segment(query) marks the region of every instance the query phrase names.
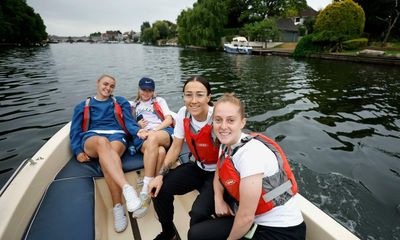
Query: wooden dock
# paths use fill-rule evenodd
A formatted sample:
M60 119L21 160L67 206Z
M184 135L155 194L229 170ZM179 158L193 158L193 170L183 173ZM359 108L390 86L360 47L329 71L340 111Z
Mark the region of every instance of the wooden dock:
M400 66L400 58L393 56L381 56L359 55L353 55L333 53L321 53L319 54L313 54L309 56L309 58L324 59L330 60L347 61L358 62L362 63L383 64ZM291 56L294 50L285 48L253 48L252 55L276 56Z
M253 48L252 53L252 55L270 55L285 56L289 56L293 53L293 49L277 48Z

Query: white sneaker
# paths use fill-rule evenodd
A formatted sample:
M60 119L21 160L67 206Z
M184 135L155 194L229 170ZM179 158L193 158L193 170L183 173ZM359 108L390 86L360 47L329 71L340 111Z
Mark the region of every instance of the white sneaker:
M142 186L143 184L143 178L139 176L138 175L136 182L136 183L138 186Z
M123 187L122 191L126 202L127 211L132 212L140 208L141 204L141 200L139 199L135 190L133 187L127 184Z
M125 214L123 206L119 203L115 205L113 209L114 221L114 227L115 231L119 233L124 231L127 227L128 223Z
M140 193L141 207L132 213L132 217L135 218L141 218L145 216L149 208L149 205L151 201L151 199L148 195L147 193L143 192Z

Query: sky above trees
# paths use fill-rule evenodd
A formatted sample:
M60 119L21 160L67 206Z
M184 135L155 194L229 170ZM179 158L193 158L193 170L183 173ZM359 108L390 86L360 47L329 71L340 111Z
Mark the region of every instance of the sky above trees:
M40 14L47 28L47 33L51 35L68 36L87 36L91 33L96 32L104 32L108 30L119 30L122 32L134 30L138 32L142 23L146 21L152 23L158 20L167 20L175 23L177 17L183 9L192 8L196 0L176 0L172 1L164 0L148 0L144 1L122 0L115 1L99 0L87 0L83 1L79 0L27 0L27 4L33 8L35 12ZM331 2L331 0L307 0L307 3L316 10L321 9Z

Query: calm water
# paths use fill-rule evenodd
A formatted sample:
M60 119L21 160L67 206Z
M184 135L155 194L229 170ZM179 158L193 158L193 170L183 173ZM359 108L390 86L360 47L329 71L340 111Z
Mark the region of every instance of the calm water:
M181 91L184 80L191 75L200 74L211 80L215 100L224 93L234 91L246 103L248 118L247 129L261 132L278 141L288 155L302 194L311 201L363 239L400 239L400 68L396 67L320 60L297 61L291 58L255 56L239 56L222 53L187 50L176 48L161 48L137 45L111 44L57 44L42 48L0 49L0 187L4 184L22 160L30 157L59 129L70 120L74 105L86 97L95 95L95 80L103 73L109 73L117 78L117 88L115 94L133 98L137 91L137 81L143 76L150 76L156 80L158 94L166 98L172 110L177 111L183 103Z

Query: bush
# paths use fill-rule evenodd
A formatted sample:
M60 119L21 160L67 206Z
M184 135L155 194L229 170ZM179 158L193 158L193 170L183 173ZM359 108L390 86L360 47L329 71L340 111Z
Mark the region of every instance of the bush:
M293 56L296 57L306 57L311 55L312 54L318 53L322 51L323 47L319 44L317 42L313 42L313 40L314 34L311 34L304 37L297 43L295 51L293 52Z
M328 6L318 14L314 27L314 32L330 31L339 38L346 40L351 39L357 38L363 33L365 22L365 14L363 9L356 3L351 0L342 0L344 1L334 2Z
M343 48L346 50L356 50L367 46L368 42L368 39L366 38L357 38L359 39L354 39L343 42Z
M245 24L244 28L244 32L245 30L247 36L249 36L251 40L264 41L273 40L277 39L279 35L279 31L277 27L276 22L272 19L264 19L263 21L247 24Z
M303 25L299 25L299 28L298 26L300 36L305 36L307 31L307 28Z

